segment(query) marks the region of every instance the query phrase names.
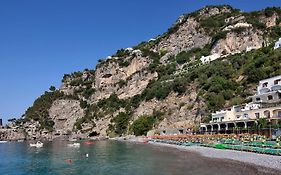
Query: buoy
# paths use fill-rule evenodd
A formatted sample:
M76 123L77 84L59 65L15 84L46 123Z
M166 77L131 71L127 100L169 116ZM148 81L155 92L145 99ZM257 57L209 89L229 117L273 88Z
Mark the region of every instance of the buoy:
M83 143L83 144L88 145L93 145L95 143L90 141L86 141L84 142Z
M89 154L86 154L87 159L89 156Z
M67 162L65 163L72 164L72 160L70 159L68 159L64 161Z

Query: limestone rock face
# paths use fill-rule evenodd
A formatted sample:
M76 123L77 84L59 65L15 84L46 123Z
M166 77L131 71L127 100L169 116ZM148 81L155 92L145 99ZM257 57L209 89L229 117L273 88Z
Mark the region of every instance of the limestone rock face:
M197 86L195 85L187 88L189 93L190 94L186 94L179 96L175 93L171 93L166 99L162 101L158 101L154 99L147 102L143 102L135 111L133 121L138 119L139 116L147 115L151 115L154 109L155 110L165 111L165 119L156 127L159 128L179 128L183 127L186 128L190 128L194 127L195 121L199 121L201 112L203 111L201 111L196 110L199 108L204 109L204 103L197 99L197 91L196 93Z
M225 39L221 39L216 43L212 49L211 53L214 54L216 53L221 55L225 55L239 53L243 51L245 51L250 48L257 49L262 47L264 42L263 35L262 37L263 32L252 28L245 28L241 33L233 32L228 32Z
M84 116L84 111L85 110L81 109L79 101L73 100L58 100L56 101L55 101L49 111L50 118L55 122L54 129L56 133L61 134L67 134L67 133L72 131L73 129L74 123L75 125L76 120Z
M186 22L182 24L176 32L172 34L160 41L160 42L155 49L156 51L164 50L168 52L173 55L174 55L182 51L189 50L193 48L199 47L200 48L204 47L205 45L211 42L211 37L205 34L204 29L200 28L199 24L193 17L189 17Z
M110 123L112 122L110 122L112 118L113 117L108 116L107 117L97 120L95 120L96 126L93 130L97 132L99 135L100 136L107 136L107 132L106 132Z
M24 133L22 129L0 129L0 140L11 141L15 141L23 139L25 139L25 137Z
M124 94L119 97L130 97L138 93L145 88L149 81L154 75L142 74L142 70L147 67L151 64L149 59L145 57L137 56L132 59L130 63L127 67L120 67L117 61L107 63L106 66L102 66L97 68L95 76L95 88L98 90L92 98L92 100L97 100L109 97L113 93L119 95L130 89L130 94L124 95ZM119 86L121 81L126 82L125 88ZM133 85L136 88L132 88L132 83ZM136 86L138 84L141 86Z
M210 7L206 7L200 10L199 13L199 19L209 18L210 17L223 13L230 13L232 10L232 8L228 6L219 7L215 7L211 6Z
M123 99L135 96L136 95L142 93L142 92L147 86L150 80L156 79L157 77L157 72L153 73L146 71L142 71L134 74L127 80L127 84L123 87L118 89L117 93L119 98L122 99Z
M277 14L275 13L270 17L268 17L262 16L260 20L261 20L261 22L265 24L267 28L269 28L275 26L278 18L279 18Z

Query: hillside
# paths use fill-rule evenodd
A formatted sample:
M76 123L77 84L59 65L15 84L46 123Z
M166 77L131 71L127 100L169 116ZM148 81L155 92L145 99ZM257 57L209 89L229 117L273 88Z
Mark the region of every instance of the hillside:
M28 138L48 137L73 134L111 136L117 136L131 134L141 135L152 129L159 128L177 128L181 127L197 129L200 120L208 120L211 112L229 106L247 101L246 97L255 93L254 88L259 80L281 74L281 49L273 50L273 44L281 35L281 8L267 8L263 10L249 13L242 12L229 6L208 6L192 13L181 16L167 32L149 41L141 43L133 48L121 49L111 56L104 60L99 60L95 70L86 70L64 75L61 86L58 90L51 88L35 101L33 105L26 112L23 118L18 120L16 124L25 129L25 133ZM201 63L200 57L209 55L220 57L216 60L206 64Z

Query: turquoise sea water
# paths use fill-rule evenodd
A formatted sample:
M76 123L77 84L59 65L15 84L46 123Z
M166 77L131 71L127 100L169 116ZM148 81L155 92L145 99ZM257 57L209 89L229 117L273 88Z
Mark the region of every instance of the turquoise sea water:
M186 174L190 175L219 174L228 175L264 174L263 169L253 166L231 161L225 161L217 159L212 159L199 156L198 154L180 151L176 149L155 146L147 144L140 144L111 141L99 141L92 145L83 145L79 148L73 148L67 147L67 142L45 142L43 148L30 148L28 143L12 143L0 144L0 175L63 175L67 174L88 175L182 175ZM70 159L73 162L66 161ZM89 155L88 159L85 154Z

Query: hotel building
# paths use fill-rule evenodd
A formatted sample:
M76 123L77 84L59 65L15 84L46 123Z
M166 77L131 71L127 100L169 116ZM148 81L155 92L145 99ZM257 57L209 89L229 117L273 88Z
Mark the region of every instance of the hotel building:
M242 130L246 130L255 126L260 118L264 118L272 124L270 125L276 125L281 118L281 75L273 77L260 81L258 86L256 95L250 97L253 101L251 103L240 105L235 106L219 111L212 113L212 120L208 123L201 123L200 128L201 132L206 133L233 133L238 127Z

